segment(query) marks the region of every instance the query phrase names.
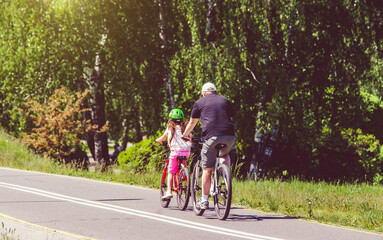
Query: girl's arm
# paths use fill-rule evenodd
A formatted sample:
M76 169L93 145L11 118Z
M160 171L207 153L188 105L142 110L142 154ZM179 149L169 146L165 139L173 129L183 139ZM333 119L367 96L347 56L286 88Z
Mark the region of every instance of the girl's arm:
M157 143L161 144L166 138L168 134L168 133L167 129L164 134L162 136L155 140Z

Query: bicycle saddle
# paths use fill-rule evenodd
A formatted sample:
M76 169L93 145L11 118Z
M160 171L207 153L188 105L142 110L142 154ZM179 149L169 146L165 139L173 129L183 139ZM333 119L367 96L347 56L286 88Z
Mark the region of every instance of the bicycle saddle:
M188 159L184 156L177 156L177 160L180 161L181 161Z
M227 146L226 144L218 144L214 147L218 150L219 150Z

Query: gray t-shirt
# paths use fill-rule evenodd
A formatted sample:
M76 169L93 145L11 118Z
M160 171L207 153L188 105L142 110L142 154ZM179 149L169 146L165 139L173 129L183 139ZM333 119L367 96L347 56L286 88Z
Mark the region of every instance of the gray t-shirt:
M205 140L213 136L219 136L230 135L234 136L234 125L231 119L234 116L232 106L230 101L224 97L216 94L210 94L203 97L196 101L193 107L191 115L192 118L199 118L201 122L202 128L202 140Z

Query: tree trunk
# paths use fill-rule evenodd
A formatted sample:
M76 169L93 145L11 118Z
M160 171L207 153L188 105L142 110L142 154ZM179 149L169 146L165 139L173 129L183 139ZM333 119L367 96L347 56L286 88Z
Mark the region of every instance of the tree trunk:
M168 4L167 0L160 0L159 3L159 21L160 33L159 35L162 42L161 46L162 56L163 74L163 78L165 86L167 105L169 111L174 108L175 108L175 102L173 88L173 83L170 69L169 58L170 50L169 52L168 35L166 24L166 11Z
M107 135L106 131L101 131L103 126L106 124L105 103L104 86L104 80L102 64L104 56L103 50L102 49L106 36L103 36L101 43L101 51L97 54L95 62L95 67L91 76L88 82L90 86L90 99L93 124L97 125L96 133L94 134L95 156L95 161L102 164L102 168L101 171L104 171L109 164L109 157L107 141Z
M139 142L143 140L143 138L141 128L141 124L139 120L140 112L139 114L139 110L136 106L134 107L133 108L134 123L135 135L135 142Z
M207 18L205 28L205 35L207 43L210 43L210 46L214 49L212 50L216 50L214 43L216 39L216 26L215 28L216 22L216 4L215 0L208 0ZM216 58L213 57L210 63L212 72L210 82L211 82L215 83L216 65ZM214 55L216 54L215 52Z
M124 152L126 150L129 136L128 137L129 131L129 126L128 121L128 117L127 115L123 121L122 126L123 131L122 142L121 147Z
M208 8L207 17L206 28L205 30L207 42L211 43L215 41L216 37L215 29L216 21L216 11L215 7L216 5L216 1L214 0L209 0L208 3Z
M91 154L93 159L96 159L95 154L95 150L94 133L92 132L88 132L85 137ZM83 117L85 120L90 120L90 123L93 124L92 118L92 114L91 111L87 111L82 113ZM88 103L86 101L82 104L81 108L84 109L88 109L89 107Z

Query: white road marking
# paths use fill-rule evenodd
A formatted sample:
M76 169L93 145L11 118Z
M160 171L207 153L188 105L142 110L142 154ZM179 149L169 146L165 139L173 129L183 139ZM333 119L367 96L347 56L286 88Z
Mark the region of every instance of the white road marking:
M29 193L46 197L65 201L88 206L112 211L136 216L150 219L184 227L196 229L203 231L211 232L224 235L247 239L262 240L283 240L283 239L254 234L225 228L208 225L181 219L158 214L142 211L124 207L113 205L77 198L55 193L33 188L1 182L0 181L0 186L15 190Z

